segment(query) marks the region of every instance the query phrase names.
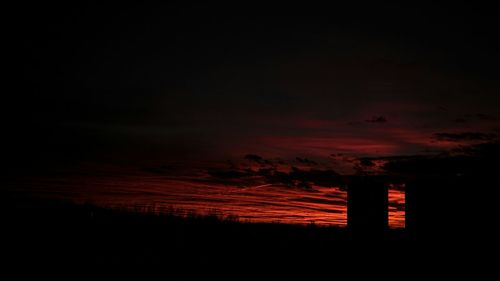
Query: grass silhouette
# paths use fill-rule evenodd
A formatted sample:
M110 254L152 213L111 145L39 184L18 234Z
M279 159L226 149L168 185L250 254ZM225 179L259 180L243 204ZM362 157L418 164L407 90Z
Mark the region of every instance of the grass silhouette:
M304 271L308 274L322 273L356 267L405 268L410 258L426 252L437 244L422 247L403 229L390 229L383 233L354 233L348 228L329 227L312 224L304 225L293 225L277 223L252 223L233 216L225 216L215 211L205 215L172 208L160 211L151 207L110 209L89 204L77 204L69 202L4 194L0 200L4 238L3 255L8 257L8 263L25 266L40 265L45 267L75 266L89 268L104 266L159 266L169 276L196 276L208 274L216 276L225 275L241 278L251 276L258 277L266 271L267 277L276 276L282 278L293 275L296 270Z

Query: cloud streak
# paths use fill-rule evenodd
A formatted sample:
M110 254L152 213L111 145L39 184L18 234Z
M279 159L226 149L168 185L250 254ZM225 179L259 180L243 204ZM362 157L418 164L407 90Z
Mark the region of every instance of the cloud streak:
M365 120L365 122L372 123L386 123L387 121L387 119L383 116L373 116L372 118Z
M441 141L461 142L468 141L490 141L496 139L497 135L492 133L472 132L464 132L460 133L438 133L434 134L434 139Z

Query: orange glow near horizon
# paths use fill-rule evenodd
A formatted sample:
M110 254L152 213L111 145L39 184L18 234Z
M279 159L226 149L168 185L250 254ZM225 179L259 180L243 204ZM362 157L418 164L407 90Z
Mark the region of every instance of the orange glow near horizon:
M313 191L309 191L298 188L269 184L259 184L247 187L238 187L220 184L206 183L194 178L175 179L158 176L130 175L117 178L104 176L82 179L77 177L52 179L30 183L26 182L24 186L33 186L40 192L40 196L53 197L57 195L62 199L67 199L79 202L90 202L97 205L114 208L130 208L137 211L158 212L166 212L175 209L177 213L217 214L223 217L234 216L243 221L268 223L307 224L313 223L318 225L343 227L347 226L347 195L345 191L337 187L325 187L313 186ZM404 191L389 189L389 228L405 228L405 213L404 209L405 199ZM38 193L32 189L31 194Z
M401 190L389 189L389 228L405 228L405 192Z

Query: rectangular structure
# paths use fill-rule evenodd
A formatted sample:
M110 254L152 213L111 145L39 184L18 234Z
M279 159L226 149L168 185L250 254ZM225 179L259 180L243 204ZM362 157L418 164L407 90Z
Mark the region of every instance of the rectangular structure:
M381 231L388 228L388 187L381 181L377 181L376 179L362 178L357 178L352 181L348 188L348 208L347 212L348 216L348 227L353 230L372 231Z

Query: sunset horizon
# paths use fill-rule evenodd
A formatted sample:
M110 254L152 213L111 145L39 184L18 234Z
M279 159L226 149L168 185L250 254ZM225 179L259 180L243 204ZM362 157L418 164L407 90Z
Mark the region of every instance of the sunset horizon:
M337 273L372 272L371 267L387 275L412 277L414 273L445 269L444 260L455 266L447 272L459 272L477 263L489 267L482 250L495 252L493 245L497 242L495 209L500 178L498 171L500 155L500 50L498 9L470 3L439 4L333 3L320 14L304 6L190 4L171 1L164 3L28 3L9 9L7 46L14 48L6 55L14 60L2 104L2 158L0 204L9 261L24 268L43 264L45 268L62 268L67 264L91 268L114 265L162 267L167 278L186 280L192 274L219 276L235 269L233 280L246 279L247 274L274 271L277 277L262 273L258 279L281 280L301 268L311 275L323 271L335 278Z

